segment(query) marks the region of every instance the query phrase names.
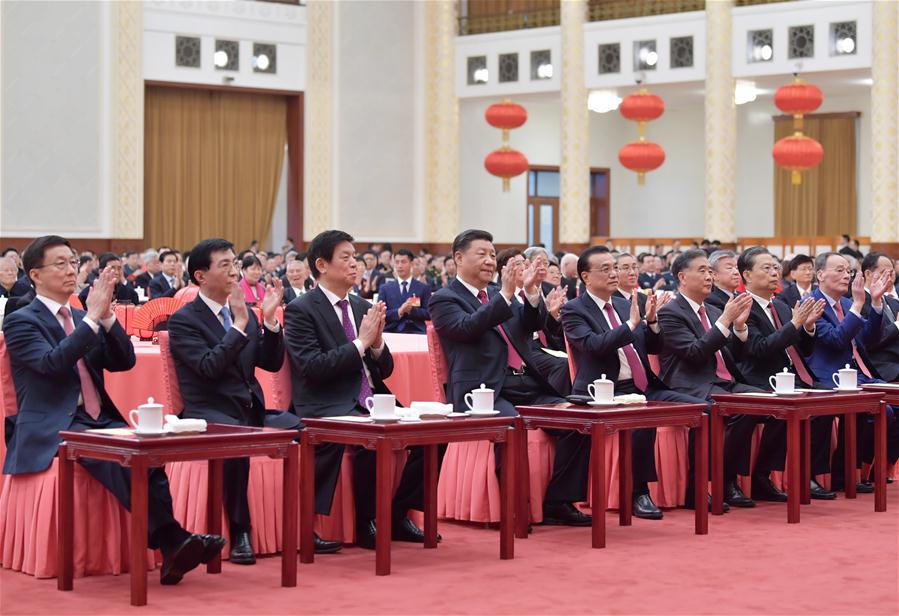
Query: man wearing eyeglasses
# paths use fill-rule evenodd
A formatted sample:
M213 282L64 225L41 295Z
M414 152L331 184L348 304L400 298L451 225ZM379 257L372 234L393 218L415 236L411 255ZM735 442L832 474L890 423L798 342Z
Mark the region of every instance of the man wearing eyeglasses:
M111 304L116 275L109 269L102 271L87 297L87 312L71 307L68 302L74 290L78 265L68 241L58 236L44 236L33 241L24 252L24 267L35 287L36 297L28 306L5 318L4 333L11 360L19 410L4 465L4 474L40 473L50 467L59 445L58 431L127 427L104 388L103 371L127 371L135 365L135 354L129 338L113 314ZM192 534L183 529L173 516L168 480L163 469L151 469L148 481L148 546L162 551L161 584L177 584L185 573L216 556L226 543L221 536ZM130 509L130 470L112 462L80 458L79 463L126 507Z

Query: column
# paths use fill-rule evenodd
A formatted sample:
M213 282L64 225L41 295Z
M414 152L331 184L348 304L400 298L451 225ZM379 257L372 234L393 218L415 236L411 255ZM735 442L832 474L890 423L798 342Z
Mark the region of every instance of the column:
M144 87L142 61L143 2L114 2L109 4L110 16L110 75L111 147L109 184L112 220L111 236L115 238L143 238L144 108Z
M871 238L874 243L899 241L899 191L897 187L897 175L899 171L897 164L897 121L899 90L899 66L897 59L897 4L893 2L873 2L872 72L873 83L871 92L872 172Z
M587 4L585 0L565 0L560 3L561 19L561 130L559 240L561 244L588 243L590 239L589 200L589 164L588 160L589 138L589 121L584 71L584 26L586 19Z
M706 3L706 55L705 110L705 236L725 242L735 242L737 238L735 217L736 149L736 112L733 96L734 85L731 62L732 38L731 11L733 0L719 0Z
M308 0L306 7L307 23L306 67L305 118L304 225L304 240L308 241L333 225L332 208L333 117L333 36L334 4L329 0Z
M457 24L455 0L433 0L425 4L425 124L426 138L424 144L424 191L425 203L424 242L451 243L456 234L461 231L459 216L459 124L458 101L455 90L455 40Z

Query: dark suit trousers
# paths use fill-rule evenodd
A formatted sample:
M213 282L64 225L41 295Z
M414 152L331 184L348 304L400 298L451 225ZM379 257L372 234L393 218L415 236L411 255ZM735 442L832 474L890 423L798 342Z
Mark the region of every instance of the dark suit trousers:
M553 473L544 498L544 502L578 502L586 500L589 468L590 436L573 431L565 430L545 430L556 439ZM542 404L551 404L565 401L554 392L548 392L540 381L527 374L519 375L507 374L501 393L501 398L497 400L497 409L501 411L500 402L514 411L515 405ZM497 471L499 471L500 456L496 455Z
M638 495L648 493L647 482L657 481L655 458L654 452L655 448L656 428L631 430L632 450L632 471L634 494ZM614 391L615 395L632 394L644 394L649 399L664 399L662 398L650 398L648 394L639 390L634 384L633 380L629 379L624 381L617 382ZM655 395L663 395L669 393L680 396L674 392L659 392Z
M174 518L171 495L168 480L163 468L151 468L148 473L148 546L153 549L161 549L165 552L171 551L187 538L188 534ZM131 512L131 470L113 462L85 458L81 458L77 461L93 477L109 490L127 510ZM79 407L69 430L81 431L92 429L124 428L128 425L119 418L115 418L103 412L96 420L92 418L84 411L83 407Z
M874 417L866 414L856 414L856 440L857 454L856 467L860 468L862 463L870 464L874 457ZM887 464L894 464L899 457L899 421L896 417L896 406L888 406L887 429ZM837 447L833 454L831 465L832 471L832 483L839 485L844 484L844 438L845 424L842 416L839 423ZM826 451L829 454L830 436L831 432L829 430Z

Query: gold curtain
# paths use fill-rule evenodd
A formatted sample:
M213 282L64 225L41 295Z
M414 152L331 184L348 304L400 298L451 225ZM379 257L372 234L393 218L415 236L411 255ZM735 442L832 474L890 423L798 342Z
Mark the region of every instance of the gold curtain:
M857 209L856 178L856 114L848 114L835 117L821 117L809 116L804 119L804 134L820 142L824 149L824 157L820 165L814 169L803 172L801 186L791 185L791 172L775 166L775 235L788 237L797 236L824 236L856 233ZM792 117L775 117L775 141L794 133Z
M286 142L286 100L283 96L160 87L147 87L145 101L145 241L152 246L165 245L188 251L198 240L211 237L223 237L233 242L237 250L243 249L254 239L264 243L269 233L278 190Z

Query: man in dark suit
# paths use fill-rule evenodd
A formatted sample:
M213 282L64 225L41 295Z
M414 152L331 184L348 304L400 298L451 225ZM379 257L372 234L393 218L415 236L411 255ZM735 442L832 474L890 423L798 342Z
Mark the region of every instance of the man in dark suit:
M99 259L99 270L102 271L108 268L116 275L116 281L115 288L113 292L113 300L120 303L136 305L140 302L137 293L134 289L123 283L124 278L123 273L123 266L120 258L116 253L108 252L102 254ZM91 286L86 286L79 295L79 299L82 305L86 305L86 300Z
M386 305L386 320L385 331L395 333L407 333L422 334L426 333L426 323L430 318L427 307L431 291L428 285L412 277L411 270L414 256L410 250L404 248L398 250L394 258L394 271L397 279L384 283L379 289L379 300Z
M126 427L104 387L103 371L127 371L135 365L134 350L127 335L115 319L111 305L116 276L111 270L104 270L87 298L87 312L69 307L68 300L74 290L78 263L67 240L58 236L44 236L33 241L25 250L24 264L35 287L36 299L5 319L4 333L10 356L19 409L4 466L5 474L22 474L45 471L51 464L59 445L59 431ZM168 481L163 469L155 468L149 472L148 545L163 551L161 584L177 584L185 573L219 553L225 543L222 537L211 535L193 535L184 530L173 517ZM112 462L80 458L79 463L130 510L130 470Z
M174 297L175 293L184 285L183 274L183 265L179 259L178 254L173 251L163 251L159 256L159 261L161 264L161 271L154 276L150 282L149 287L149 295L151 299L163 297Z
M748 292L754 300L747 323L748 329L747 352L738 365L746 383L764 390L771 390L769 377L786 368L793 373L797 388L831 389L833 385L815 379L802 356L812 354L816 332L815 324L824 310L824 301L808 298L792 308L773 296L779 281L780 268L776 259L764 246L754 246L743 251L738 260L738 267ZM811 498L827 500L835 498L835 493L825 489L816 481L815 476L830 472L829 461L833 416L824 416L812 418L810 443L811 457ZM771 482L766 470L783 470L785 461L780 456L781 444L769 439L764 441L766 448L777 446L777 451L759 450L759 460L773 460L771 469L761 469L757 466L752 476L752 495L754 499L783 501L785 495Z
M636 295L641 316L645 315L648 296L640 290L638 283L639 271L640 269L635 258L630 253L620 253L616 259L618 270L618 286L614 294L630 302L632 297Z
M265 327L260 327L255 315L246 305L245 295L239 285L232 243L222 239L210 239L199 242L190 252L189 271L192 281L200 287L197 298L174 313L168 323L172 352L184 406L183 417L204 419L214 423L295 429L300 425L297 417L291 413L266 410L263 392L255 376L256 367L273 372L280 370L284 355L283 337L280 325L275 317L275 309L280 304L282 289L279 279L267 288L261 307ZM251 523L247 497L250 463L248 458L226 459L223 468L224 485L223 498L228 518L231 538L230 559L234 564L255 564L255 556L249 534ZM340 543L319 540L316 547L319 552L340 550Z
M455 237L452 250L457 269L457 278L449 287L438 290L430 299L430 313L448 364L447 400L458 410L466 410L464 395L482 384L494 391L494 408L505 416L516 416L515 405L556 403L564 401L529 363L533 333L541 329L545 323L541 308L543 302L539 291L540 273L532 264L525 267L521 258L509 262L501 273L499 286L491 285L496 271L496 256L491 234L480 230L467 230ZM578 511L572 503L585 499L589 450L589 439L568 432L557 440L553 475L544 500L544 524L590 525L591 518ZM525 296L524 303L516 296L517 283L520 278Z
M565 253L561 258L559 262L562 276L561 285L565 290L567 299L570 300L574 299L577 295L578 280L576 272L576 264L578 259L577 255L570 253Z
M648 296L635 292L629 302L615 295L620 279L615 259L606 246L593 246L582 252L578 264L579 275L586 285L586 292L563 307L563 322L577 369L573 390L576 395L588 395L588 385L604 375L615 383L615 394L643 394L649 400L691 403L707 405L706 400L672 391L659 380L650 368L647 353L658 353L662 347L662 335L656 318L657 302L655 294ZM636 516L647 519L662 519L662 513L649 496L648 482L657 480L654 454L656 429L639 429L632 432L633 496L633 511ZM641 315L637 301L638 296L647 297L645 319Z
M737 256L732 250L719 250L712 253L709 258L714 284L711 292L704 302L723 311L725 304L735 295L737 287L740 283L740 277L737 265Z
M899 381L899 315L899 300L894 299L889 293L895 288L892 277L888 276L887 292L883 298L882 334L879 339L870 343L867 347L871 362L879 377L888 382ZM874 280L879 276L884 276L883 272L890 272L894 266L891 258L882 253L876 252L870 252L864 259L861 266L866 286L866 302L861 315L867 318L871 308L870 288Z
M289 303L309 290L313 286L305 259L291 260L287 265L286 273L281 279L284 290L284 294L282 300L285 305Z
M890 283L891 273L883 270L880 275L871 277L870 290L870 308L866 318L861 315L866 303L865 279L861 272L852 273L850 264L846 257L837 253L829 252L817 255L815 264L818 287L812 294L813 299L826 299L825 310L816 323L816 343L813 353L805 358L816 378L825 382L837 371L847 365L856 370L858 384L882 382L873 368L874 363L868 352L868 346L876 346L883 334L882 328L884 308L883 297ZM873 460L873 428L870 417L859 415L857 419L858 465ZM832 490L842 490L844 485L844 425L841 420L837 447L832 460ZM888 407L893 417L888 420L888 453L895 455L897 432L897 425L892 407ZM856 489L860 492L873 492L873 485L863 477ZM847 290L851 291L851 299L844 296Z
M308 264L319 285L286 306L285 313L285 337L292 376L294 409L300 418L366 415L365 400L376 393L391 393L383 381L393 372L393 359L382 335L386 319L386 308L380 302L374 306L360 297L349 293L357 277L357 264L352 236L342 231L330 230L317 235L309 245ZM424 542L424 533L406 516L407 510L423 508L423 455L420 447L411 447L400 483L394 496L392 534L394 540ZM375 452L355 447L353 466L357 532L357 545L374 550L377 532L388 532L375 527ZM316 495L316 512L325 514L329 513L344 450L344 445L324 444L316 447L316 486L321 486Z
M142 254L141 258L144 264L142 272L134 273L129 277L131 285L134 289L141 288L145 297L150 298L149 286L154 277L161 271L161 264L159 261L159 254L156 250L150 249Z
M784 281L782 290L777 296L788 306L793 307L798 302L808 297L817 286L814 281L815 274L814 265L814 259L807 255L799 254L792 259L788 264L787 268L790 272L791 281Z
M704 250L691 248L678 256L672 264L672 272L678 281L679 295L659 311L659 321L663 334L663 349L661 355L661 380L676 391L710 401L715 393L759 392L757 388L737 382L740 375L731 349L739 360L744 353L748 332L746 325L753 301L748 294L737 295L726 304L723 312L703 302L711 292L713 284L712 269ZM749 416L730 417L725 438L724 473L726 502L733 506L752 507L755 503L743 493L735 482L737 474L748 475L752 435L758 418ZM781 429L765 429L765 438L776 438ZM760 468L765 468L766 461L759 461ZM689 492L687 502L692 502Z
M17 298L25 295L32 290L31 284L27 276L18 277L18 269L15 259L11 257L0 257L0 297L11 298Z

